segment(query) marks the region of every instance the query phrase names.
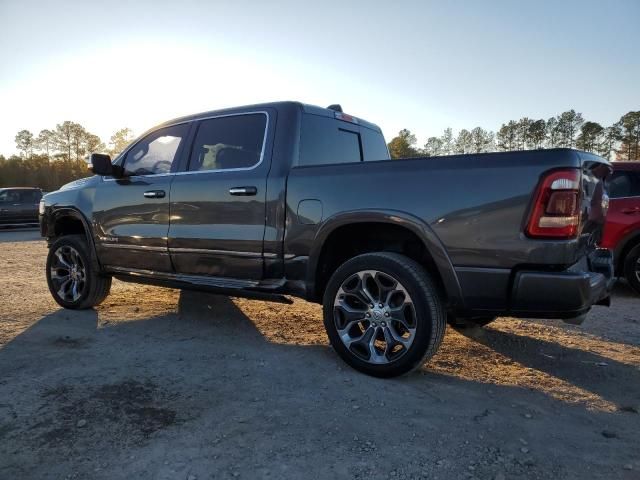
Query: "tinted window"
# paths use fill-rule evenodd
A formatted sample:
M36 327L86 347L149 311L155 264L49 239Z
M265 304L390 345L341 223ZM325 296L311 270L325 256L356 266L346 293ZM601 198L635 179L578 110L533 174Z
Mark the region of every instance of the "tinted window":
M361 133L365 161L386 160L390 159L386 143L383 134L365 127L361 127L360 131Z
M357 126L352 126L345 122L322 116L304 114L302 126L299 165L313 165L358 162L362 160L360 137Z
M7 202L16 203L20 202L20 198L19 191L17 190L3 190L1 191L0 192L0 202Z
M202 121L198 129L189 164L189 171L220 170L242 168L251 168L259 163L264 140L267 118L265 114L248 114L233 116L223 117Z
M188 125L184 124L165 128L156 131L150 134L137 143L128 151L124 160L124 167L127 172L137 175L143 175L169 173L172 165L175 160L178 149L185 137L188 131Z
M608 182L608 190L610 198L635 197L640 195L640 172L622 171L618 171L613 173Z
M41 193L36 190L23 190L19 191L20 197L20 203L38 203L41 198Z

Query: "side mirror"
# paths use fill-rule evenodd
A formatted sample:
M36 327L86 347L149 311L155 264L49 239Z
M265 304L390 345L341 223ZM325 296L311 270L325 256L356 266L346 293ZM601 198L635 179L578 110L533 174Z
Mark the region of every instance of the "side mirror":
M92 153L90 156L91 169L95 174L103 176L110 176L114 174L114 171L110 156L106 154Z

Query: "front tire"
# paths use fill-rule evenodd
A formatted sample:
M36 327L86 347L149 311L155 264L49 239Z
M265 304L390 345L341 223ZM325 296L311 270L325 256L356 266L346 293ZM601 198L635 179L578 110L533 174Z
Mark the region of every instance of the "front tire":
M421 265L409 258L395 253L380 252L363 254L350 259L337 269L328 282L323 301L324 324L332 346L343 360L352 367L366 374L378 377L393 377L407 373L419 367L436 353L443 339L446 323L446 315L441 295L436 285Z
M640 244L629 251L624 260L624 275L630 285L636 292L640 294Z
M93 266L85 237L81 235L69 235L58 238L49 248L46 265L46 276L49 289L55 301L61 306L68 309L85 309L93 307L101 303L109 295L112 277L100 274Z

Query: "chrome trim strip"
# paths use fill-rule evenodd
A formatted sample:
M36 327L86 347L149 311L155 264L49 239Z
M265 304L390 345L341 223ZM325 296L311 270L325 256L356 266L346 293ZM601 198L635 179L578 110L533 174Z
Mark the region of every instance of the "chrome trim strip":
M187 175L203 173L219 173L226 172L247 171L255 169L263 163L264 156L270 119L268 111L250 111L221 115L217 115L163 125L147 132L137 141L119 155L116 159L126 155L130 149L149 135L161 129L186 123L199 122L212 119L236 116L258 114L265 114L266 120L260 157L259 161L253 167L207 170L189 171L144 175L134 175L125 178L141 178L158 177L174 175ZM107 178L101 177L103 181L115 181L121 179L111 178Z
M610 201L625 199L640 199L640 195L637 195L635 196L614 197L609 197Z
M156 279L180 281L198 285L202 285L212 287L238 289L250 288L258 286L261 282L257 281L239 279L224 277L204 276L155 271L142 269L134 269L115 266L107 266L107 270L114 273L142 277L148 277Z
M242 257L251 258L259 258L263 256L262 253L241 251L236 251L213 249L192 248L170 247L169 250L170 253L188 253L201 254L222 255Z
M274 253L264 253L240 251L236 251L213 249L189 248L171 248L151 246L136 245L112 243L100 243L97 245L107 248L136 250L147 251L155 251L169 253L188 253L201 254L222 255L249 258L259 258L263 257L268 258L276 258L279 256Z
M161 252L168 253L168 249L165 247L146 246L140 245L119 244L113 243L99 243L98 246L107 248L124 249L148 251L157 251Z

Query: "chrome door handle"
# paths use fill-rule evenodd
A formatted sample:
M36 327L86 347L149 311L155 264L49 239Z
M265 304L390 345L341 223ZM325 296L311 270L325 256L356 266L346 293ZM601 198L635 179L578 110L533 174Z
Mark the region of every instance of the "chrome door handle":
M257 188L254 186L245 186L241 187L234 187L229 189L229 193L232 195L239 196L252 196L257 194Z
M145 198L164 198L165 196L165 191L163 190L154 190L150 191L147 191L143 194Z
M640 208L636 207L637 208L626 208L621 210L622 213L625 214L632 214L630 215L636 214L640 214Z

